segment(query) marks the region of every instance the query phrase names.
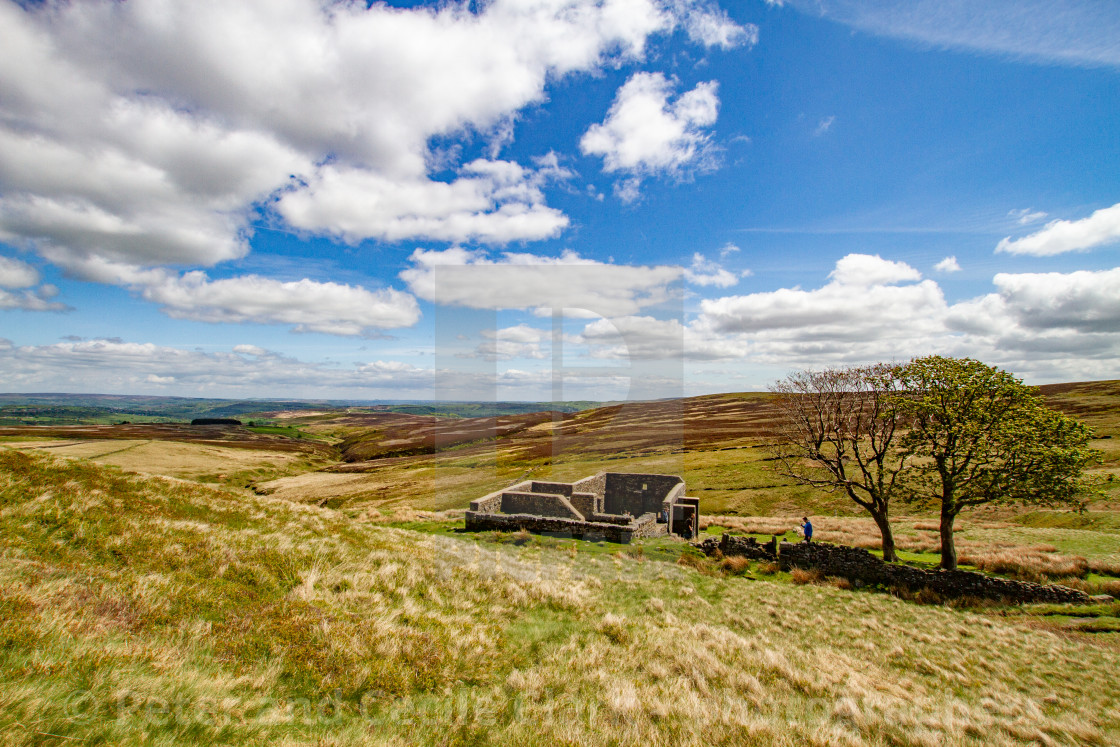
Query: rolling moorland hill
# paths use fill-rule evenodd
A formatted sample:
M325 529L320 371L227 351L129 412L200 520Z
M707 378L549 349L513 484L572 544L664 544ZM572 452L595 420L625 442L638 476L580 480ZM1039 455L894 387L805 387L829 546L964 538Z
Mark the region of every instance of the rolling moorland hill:
M247 427L204 427L175 424L0 426L0 439L130 469L256 490L291 500L320 503L356 514L369 508L394 507L440 510L465 508L470 499L524 477L570 480L607 468L617 471L658 471L683 475L705 514L740 516L816 513L856 516L858 509L842 497L794 485L773 470L764 447L775 426L775 413L769 393L718 394L677 400L617 404L569 413L552 411L480 417L447 417L377 408L293 408L246 414ZM1044 386L1040 391L1049 404L1086 421L1096 429L1095 445L1106 459L1098 472L1105 480L1120 468L1120 380ZM1120 482L1104 482L1106 504L1120 500Z
M0 447L0 745L139 744L742 745L1108 745L1120 740L1120 676L1114 635L1071 632L1046 621L1120 614L1118 604L1076 609L955 609L849 589L757 565L711 562L666 539L621 549L549 538L439 534L399 528L326 508L174 479L132 475L77 459L63 459Z

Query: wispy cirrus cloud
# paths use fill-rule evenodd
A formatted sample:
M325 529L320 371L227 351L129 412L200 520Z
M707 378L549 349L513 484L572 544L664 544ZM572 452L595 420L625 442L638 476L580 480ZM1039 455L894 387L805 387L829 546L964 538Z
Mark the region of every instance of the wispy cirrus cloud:
M1110 0L1084 0L1057 4L1043 0L991 0L981 3L964 0L784 0L770 4L791 6L803 12L833 20L873 34L909 40L936 47L967 50L1050 64L1120 67L1120 8Z

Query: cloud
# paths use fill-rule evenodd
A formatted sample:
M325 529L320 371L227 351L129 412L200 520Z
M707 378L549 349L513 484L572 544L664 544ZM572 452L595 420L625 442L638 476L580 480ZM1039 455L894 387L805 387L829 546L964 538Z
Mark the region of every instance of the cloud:
M730 255L741 251L740 247L728 241L720 250L720 258L723 259Z
M1021 225L1026 225L1040 220L1048 216L1048 213L1041 211L1034 211L1028 208L1013 210L1009 211L1008 216L1016 219L1017 223Z
M58 290L54 285L46 284L33 288L40 284L41 276L36 268L22 261L0 255L0 309L19 309L27 311L64 311L70 308L65 304L50 300L58 295Z
M39 284L40 276L38 270L25 262L12 258L0 256L0 288L25 288Z
M316 332L349 336L369 334L370 330L412 326L420 317L418 305L412 295L393 289L368 290L360 286L307 280L284 282L254 275L212 280L204 272L194 271L181 276L168 275L160 282L144 286L140 292L145 299L160 304L163 311L171 317L210 322L246 322L292 324L297 332Z
M1085 332L1105 332L1120 335L1120 268L1102 271L1078 271L1069 273L997 274L992 281L998 290L998 296L1008 314L1021 326L1028 329L1048 329Z
M0 289L0 309L18 309L26 311L52 311L56 312L72 310L69 306L63 303L51 300L58 292L56 287L48 284L33 290L12 291Z
M1097 210L1088 217L1077 221L1055 220L1047 223L1045 227L1035 233L1016 240L1006 237L997 244L996 252L1042 256L1051 256L1068 252L1089 250L1099 246L1120 242L1120 203L1110 207Z
M145 269L95 258L79 261L64 257L57 260L75 275L97 282L124 286L148 301L159 304L164 313L174 318L220 323L290 324L299 332L316 332L347 336L363 335L377 336L376 330L412 326L420 317L419 307L413 295L391 288L369 290L359 285L314 281L306 278L296 281L282 281L256 275L245 275L213 280L205 272L196 270L181 274L163 268Z
M993 279L996 292L953 305L946 318L946 327L962 334L961 345L966 353L1002 364L1020 374L1051 381L1077 381L1114 378L1120 356L1120 267L1109 270L1050 273L997 274Z
M708 47L718 46L723 49L728 49L743 45L752 46L758 42L758 27L750 24L743 26L737 24L729 18L725 11L714 8L704 12L694 12L687 14L685 24L686 32L691 40Z
M738 284L739 276L721 267L716 263L707 259L701 253L694 253L691 268L684 271L684 276L687 281L696 285L707 286L713 286L724 288Z
M813 137L819 137L830 131L836 119L835 115L831 115L820 120L813 132Z
M18 346L0 338L0 391L48 391L179 395L211 397L260 397L264 392L277 396L324 399L433 399L438 393L459 392L462 399L496 399L541 400L551 397L552 373L547 369L529 370L509 369L478 372L424 368L400 361L374 360L349 365L309 362L253 346L238 345L231 351L204 352L148 343L108 339L70 341L38 346ZM574 377L565 381L565 395L575 399L624 398L634 382L624 374L617 377L582 379Z
M507 243L514 240L538 240L556 236L570 221L561 211L545 206L541 186L554 173L571 174L565 170L532 171L512 162L477 160L463 166L457 179L448 183L418 177L413 179L392 178L364 169L323 167L306 186L287 192L276 202L276 208L290 225L354 242L370 237L392 242L410 238L423 238L445 241L478 241L490 243Z
M504 252L499 260L490 259L485 252L453 247L446 250L415 250L410 257L413 266L401 272L400 276L416 296L436 303L482 309L528 309L560 307L585 310L604 316L632 314L644 307L664 302L676 293L673 286L685 272L681 267L615 265L582 257L569 249L556 258L525 253Z
M679 174L688 166L705 168L705 160L710 154L710 134L704 130L716 121L719 107L718 84L713 81L699 83L695 88L682 94L670 103L669 99L676 85L660 73L639 72L635 74L620 88L604 122L592 125L579 141L583 154L602 156L605 172L619 172L637 177L656 174Z
M1076 381L1113 377L1120 362L1120 269L1063 273L1000 273L993 277L994 292L949 305L938 285L907 265L867 255L849 255L839 260L826 286L811 290L792 288L701 301L701 314L683 328L686 356L701 359L706 350L716 359L721 349L752 364L776 366L782 369L899 359L929 353L974 357L995 363L1026 377L1049 381Z
M451 182L433 178L432 138L465 139L481 133L500 149L519 110L546 99L546 85L565 76L642 59L649 38L683 27L697 43L722 48L750 42L754 29L736 25L714 6L695 0L492 0L473 12L463 2L404 9L384 3L322 3L315 0L198 1L186 4L135 0L113 2L0 4L5 40L0 56L0 241L36 247L76 264L96 259L137 266L210 266L247 255L252 223L263 209L306 231L345 238L466 240L498 243L555 236L568 218L543 203L544 172L494 158L464 164Z
M829 276L838 286L891 285L902 282L921 280L921 274L914 268L902 262L884 260L879 255L849 254L837 262L835 268Z
M549 357L541 348L540 342L551 333L522 323L516 326L495 330L483 330L482 335L488 339L479 345L469 357L477 357L489 360L533 359L538 360Z
M934 267L935 271L943 273L949 273L958 272L962 269L955 256L949 256L938 262Z
M789 5L803 12L833 20L873 34L911 40L938 48L962 49L1044 63L1056 63L1080 66L1120 66L1120 12L1115 4L1107 1L1055 4L1046 0L993 0L983 3L960 0L786 0L769 4Z
M701 301L701 314L695 324L711 334L740 335L751 342L752 354L762 361L794 365L823 365L827 362L893 358L901 351L910 351L922 340L936 341L947 333L941 323L947 308L941 289L932 280L922 280L919 272L908 265L869 255L850 254L838 261L827 285L815 290L792 288Z
M749 344L743 337L714 334L701 323L696 322L686 325L675 319L657 319L652 316L631 316L597 320L586 325L573 342L588 346L592 358L632 360L669 360L679 358L696 361L741 359L748 354Z
M261 396L261 392L284 392L284 396L331 397L432 397L433 371L394 361L371 361L347 367L305 362L252 346L253 352L240 345L232 352L203 352L153 344L101 339L36 346L11 346L0 359L0 381L5 391L37 391L167 393L169 385L179 392L210 396Z

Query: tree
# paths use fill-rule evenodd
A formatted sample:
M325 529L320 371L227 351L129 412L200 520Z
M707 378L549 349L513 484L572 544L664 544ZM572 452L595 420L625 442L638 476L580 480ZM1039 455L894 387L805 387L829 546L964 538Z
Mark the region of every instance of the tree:
M889 520L889 506L907 457L895 447L896 435L901 429L893 395L898 387L895 365L877 364L870 366L797 372L780 381L770 389L778 395L777 404L781 413L779 432L774 451L785 475L801 483L833 490L843 490L849 498L868 512L881 530L883 560L896 561L895 543Z
M900 441L905 453L913 457L905 478L913 499L940 505L941 568L956 569L957 561L953 525L962 508L995 502L1014 502L1041 505L1075 502L1084 489L1083 470L1100 456L1087 446L1092 431L1082 423L1045 407L1032 390L1011 374L974 360L932 356L915 359L899 369L898 376L905 393L896 399L899 412L906 417L908 429Z

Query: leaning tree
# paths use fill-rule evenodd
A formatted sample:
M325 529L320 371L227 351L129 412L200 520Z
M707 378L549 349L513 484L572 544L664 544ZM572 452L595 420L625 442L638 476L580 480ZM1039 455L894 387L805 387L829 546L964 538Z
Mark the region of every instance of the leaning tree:
M773 449L784 474L800 483L832 490L840 490L872 516L881 533L883 558L889 561L898 560L889 519L890 500L896 491L900 473L906 465L906 455L895 447L901 428L895 397L899 383L895 364L876 364L868 366L796 372L772 385L780 413L778 434Z
M906 476L908 499L940 505L941 568L956 569L957 557L954 539L954 523L962 508L995 502L1015 502L1042 505L1073 502L1085 491L1084 469L1100 458L1088 445L1092 430L1080 422L1045 407L1033 390L1011 374L975 360L932 356L914 359L896 372L904 394L896 398L897 411L907 420L907 429L899 441L906 455L912 457Z

